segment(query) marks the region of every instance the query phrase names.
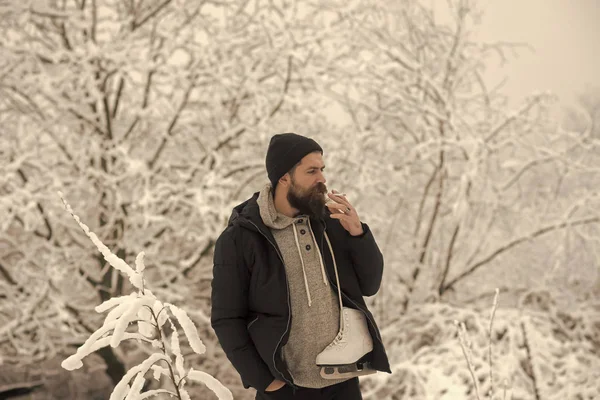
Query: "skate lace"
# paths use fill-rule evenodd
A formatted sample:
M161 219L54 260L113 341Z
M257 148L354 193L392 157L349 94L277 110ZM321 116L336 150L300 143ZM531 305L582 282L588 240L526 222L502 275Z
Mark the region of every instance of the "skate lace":
M342 332L339 332L337 336L335 338L327 347L330 348L335 346L341 343L345 343L344 337Z

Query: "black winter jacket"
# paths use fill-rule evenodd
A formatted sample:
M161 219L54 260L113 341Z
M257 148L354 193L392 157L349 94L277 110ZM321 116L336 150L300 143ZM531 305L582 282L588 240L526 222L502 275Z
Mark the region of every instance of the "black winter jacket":
M274 379L279 379L296 389L291 376L280 354L281 347L287 342L291 320L287 280L283 259L270 229L263 223L257 202L259 192L233 209L226 228L218 238L215 245L211 302L211 324L226 355L239 374L245 388L253 387L262 393ZM363 298L377 293L381 283L383 268L383 257L367 224L363 223L364 234L353 237L341 226L340 222L329 217L330 212L327 208L323 218L310 220L321 252L331 287L337 292L337 287L332 257L327 244L323 245L325 230L335 253L344 306L361 310L365 313L373 340L374 349L370 354L371 365L376 370L391 373L388 360L377 325Z

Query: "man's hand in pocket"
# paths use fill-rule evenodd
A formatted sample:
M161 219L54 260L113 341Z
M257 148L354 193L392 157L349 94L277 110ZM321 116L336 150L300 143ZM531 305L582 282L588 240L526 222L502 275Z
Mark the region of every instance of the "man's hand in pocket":
M276 379L264 390L267 392L272 392L277 390L285 386L285 382L284 382L280 380Z

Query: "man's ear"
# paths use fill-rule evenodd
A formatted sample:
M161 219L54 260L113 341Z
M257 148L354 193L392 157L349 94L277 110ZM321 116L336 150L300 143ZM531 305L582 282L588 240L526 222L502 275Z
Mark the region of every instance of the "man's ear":
M291 183L291 178L288 172L279 179L278 184L280 184L286 187L289 187Z

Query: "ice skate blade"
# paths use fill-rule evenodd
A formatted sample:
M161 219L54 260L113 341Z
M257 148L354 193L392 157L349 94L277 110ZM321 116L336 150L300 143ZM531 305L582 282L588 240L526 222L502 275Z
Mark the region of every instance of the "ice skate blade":
M370 368L370 364L367 363L360 365L353 364L351 365L344 365L336 366L330 365L321 367L320 375L325 379L339 379L350 378L367 375L373 374L377 372L377 370Z

